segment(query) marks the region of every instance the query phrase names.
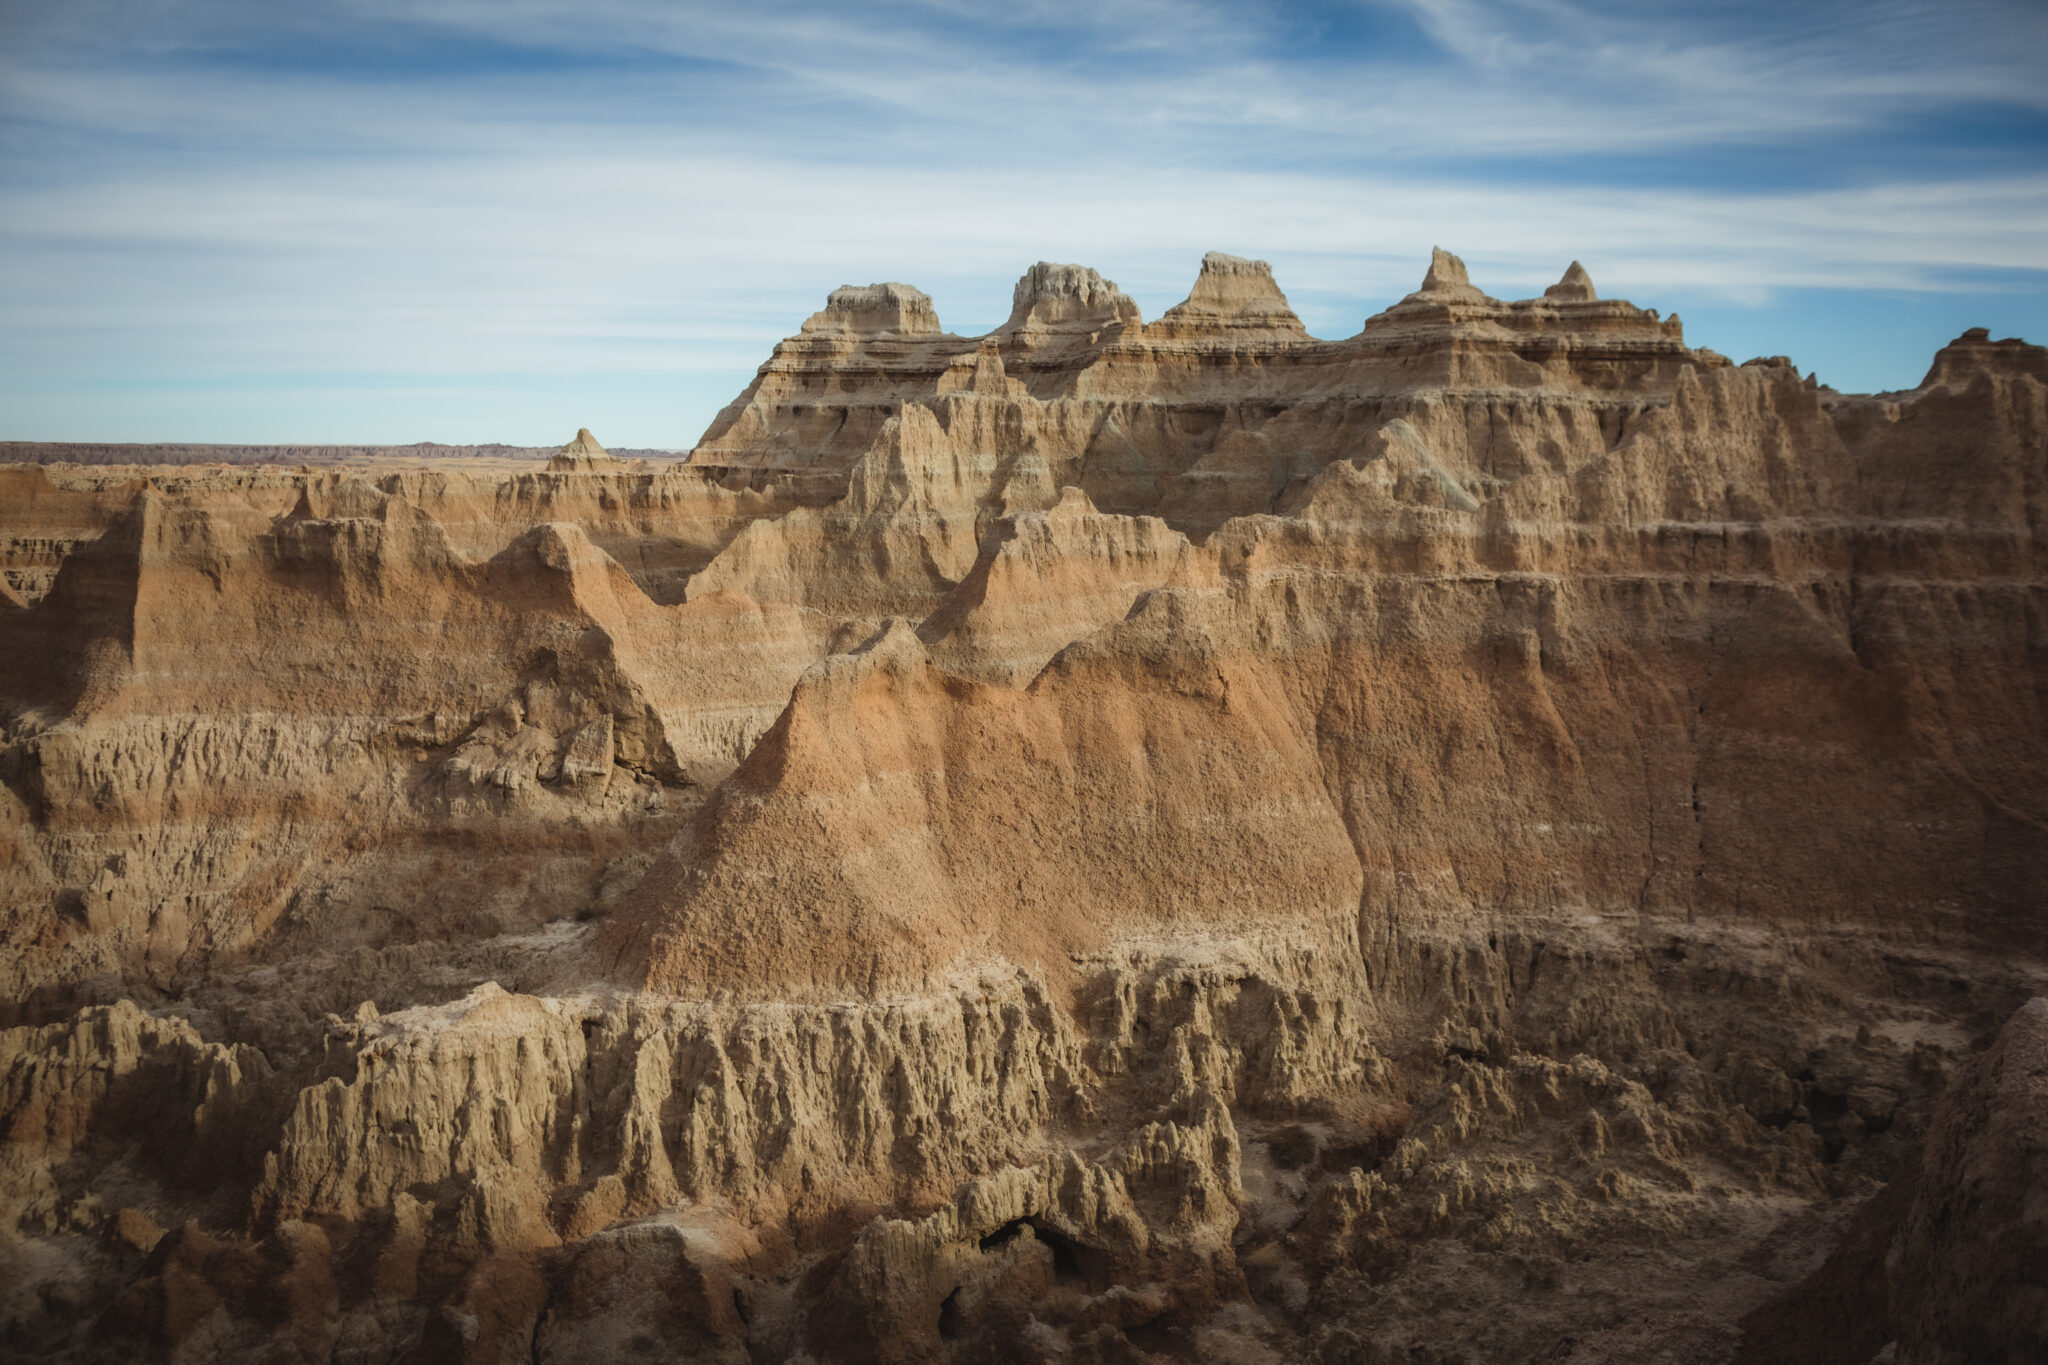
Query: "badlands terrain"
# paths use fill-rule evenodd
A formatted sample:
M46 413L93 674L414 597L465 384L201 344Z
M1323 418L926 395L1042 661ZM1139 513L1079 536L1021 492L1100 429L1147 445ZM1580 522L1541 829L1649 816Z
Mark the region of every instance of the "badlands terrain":
M837 289L679 463L631 464L583 433L548 460L479 464L370 452L321 466L0 466L0 1353L21 1359L205 1362L1510 1362L1949 1362L2039 1359L2048 1339L2048 632L2048 350L1966 332L1909 392L1839 395L1782 357L1737 363L1686 344L1679 319L1602 297L1576 263L1540 299L1496 301L1439 251L1419 289L1338 342L1308 336L1263 262L1209 255L1187 299L1154 322L1092 269L1036 264L996 332L959 337L905 284Z

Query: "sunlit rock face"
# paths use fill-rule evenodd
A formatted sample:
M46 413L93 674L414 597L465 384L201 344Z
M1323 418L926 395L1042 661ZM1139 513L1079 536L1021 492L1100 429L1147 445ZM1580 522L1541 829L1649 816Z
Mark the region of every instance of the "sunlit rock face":
M2031 1272L2048 946L2047 351L1966 332L1910 393L1839 395L1779 357L1739 365L1686 345L1677 319L1600 295L1576 261L1538 300L1498 301L1438 250L1418 289L1336 342L1308 336L1266 263L1212 252L1182 302L1154 322L1093 269L1039 262L987 337L945 333L928 296L900 282L836 289L680 463L617 460L589 432L513 470L367 462L327 469L0 468L0 1351L55 1359L1055 1361L2024 1359L2048 1322Z

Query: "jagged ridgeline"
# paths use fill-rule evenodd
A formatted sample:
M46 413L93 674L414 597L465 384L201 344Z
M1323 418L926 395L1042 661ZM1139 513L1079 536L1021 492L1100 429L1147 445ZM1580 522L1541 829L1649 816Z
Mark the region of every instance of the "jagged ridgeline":
M2048 350L1971 331L1942 349L1916 390L1844 396L1779 357L1739 364L1686 345L1678 319L1600 295L1577 262L1540 299L1496 301L1440 250L1418 290L1335 342L1308 336L1264 262L1211 253L1186 300L1153 322L1094 270L1040 262L988 336L946 333L928 296L897 282L836 289L679 463L616 458L591 435L506 465L373 451L334 467L0 466L0 1356L85 1361L1385 1361L2030 1359L2043 1348L2039 1155L2048 962Z

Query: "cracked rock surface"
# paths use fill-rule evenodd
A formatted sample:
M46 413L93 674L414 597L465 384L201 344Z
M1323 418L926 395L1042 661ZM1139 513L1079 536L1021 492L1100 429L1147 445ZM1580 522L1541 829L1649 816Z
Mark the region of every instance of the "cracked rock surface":
M1265 263L1211 252L1185 301L1149 325L1115 283L1080 265L1032 265L997 331L963 338L908 284L847 285L781 345L685 461L619 460L586 429L544 461L360 460L314 467L6 465L0 480L0 1358L178 1362L1412 1362L2032 1361L2048 1341L2048 350L1966 332L1907 393L1839 395L1777 357L1740 364L1686 345L1678 319L1600 295L1578 262L1538 300L1494 300L1440 250L1418 289L1339 342L1309 336Z

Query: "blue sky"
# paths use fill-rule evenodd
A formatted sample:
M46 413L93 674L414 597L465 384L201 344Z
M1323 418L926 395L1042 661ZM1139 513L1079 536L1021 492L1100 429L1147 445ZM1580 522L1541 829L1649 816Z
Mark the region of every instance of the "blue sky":
M1910 387L1941 343L1969 325L2048 342L2048 6L2033 0L1712 5L1563 0L1403 0L1334 4L1138 0L706 5L620 0L327 0L315 6L229 0L0 0L0 437L79 440L560 442L585 424L611 445L685 448L833 286L897 278L927 290L949 329L977 333L1002 321L1014 279L1037 258L1096 265L1156 316L1182 298L1206 249L1267 258L1313 333L1340 338L1419 282L1433 243L1460 252L1488 293L1524 298L1580 258L1604 294L1683 314L1689 339L1735 356L1784 352L1844 390Z

